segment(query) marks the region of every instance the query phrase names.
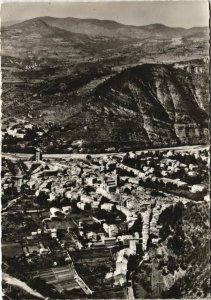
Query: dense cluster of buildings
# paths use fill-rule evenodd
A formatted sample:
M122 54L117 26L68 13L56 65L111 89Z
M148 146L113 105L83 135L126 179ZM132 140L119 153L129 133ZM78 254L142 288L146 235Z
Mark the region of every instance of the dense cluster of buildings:
M10 233L10 228L3 228L3 243L7 250L11 243L19 245L20 251L27 259L27 264L32 264L36 256L41 261L49 257L51 262L46 265L46 270L50 268L69 265L73 268L81 261L76 258L72 261L75 251L85 251L90 258L95 252L95 261L99 261L100 277L111 288L125 288L128 284L128 268L131 256L138 256L146 261L150 259L148 253L149 245L159 246L160 239L159 232L161 228L158 223L160 214L169 206L176 201L191 201L184 197L185 193L197 194L201 201L207 197L207 183L206 174L208 167L208 155L207 150L191 152L186 151L175 153L171 151L131 153L116 156L108 155L101 157L94 156L81 159L64 160L60 159L46 159L42 154L40 149L36 149L35 155L30 159L2 159L2 187L3 221L6 225L8 217L16 211L22 214L23 222ZM78 270L77 281L75 276L69 278L71 286L81 289L88 294L86 272L82 273ZM106 249L113 249L114 255L109 258L110 254L106 254L110 265L109 271L98 256ZM91 280L88 285L91 292L97 288ZM90 260L87 260L87 268L92 269ZM174 188L179 188L180 194L174 194ZM52 283L58 286L56 278ZM174 197L168 192L171 188ZM14 230L18 235L14 238ZM8 255L4 250L3 255ZM45 279L47 283L52 281ZM44 270L39 274L44 274ZM49 275L51 271L46 271Z

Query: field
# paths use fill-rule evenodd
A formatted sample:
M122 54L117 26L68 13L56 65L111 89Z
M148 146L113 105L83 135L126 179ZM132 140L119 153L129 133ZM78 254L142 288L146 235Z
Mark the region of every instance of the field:
M39 273L40 278L46 281L46 284L50 284L54 285L59 292L65 291L69 291L73 289L78 289L80 288L78 284L76 282L74 278L74 274L72 269L70 265L69 266L63 267L53 268L45 270Z
M23 255L23 250L20 244L18 243L10 243L4 244L3 242L2 247L2 255L7 257L11 257L20 256L22 253Z

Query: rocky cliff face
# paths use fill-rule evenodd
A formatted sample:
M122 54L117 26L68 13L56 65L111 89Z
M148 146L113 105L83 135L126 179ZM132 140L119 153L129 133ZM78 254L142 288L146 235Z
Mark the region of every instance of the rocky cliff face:
M107 129L111 132L107 138L114 142L121 141L129 142L130 141L142 146L152 145L153 146L163 146L181 144L189 144L206 143L208 136L208 115L204 108L207 98L203 99L204 91L203 91L207 78L205 74L199 74L198 78L198 82L193 82L192 77L186 71L162 65L147 64L126 70L98 86L93 95L92 99L89 103L89 108L96 111L96 115L101 115Z

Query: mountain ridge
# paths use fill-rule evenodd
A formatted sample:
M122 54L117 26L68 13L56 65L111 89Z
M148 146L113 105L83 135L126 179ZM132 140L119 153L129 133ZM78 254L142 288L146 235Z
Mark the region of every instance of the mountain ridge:
M84 19L70 17L62 18L58 18L47 16L43 17L39 17L27 20L7 27L8 29L12 29L26 24L30 24L30 22L38 21L42 21L46 24L55 28L59 28L66 31L74 33L83 34L90 36L96 36L103 35L108 37L112 37L139 38L144 38L149 37L153 35L158 38L173 37L185 37L199 31L204 33L207 31L207 27L193 27L188 29L180 27L170 27L166 25L157 23L153 24L145 25L134 25L122 24L112 20L108 20L90 19L92 18Z
M187 28L185 27L179 27L169 26L165 24L161 23L152 23L144 25L125 24L118 22L114 20L105 19L89 18L85 18L67 17L55 17L49 16L45 15L47 16L42 16L24 20L20 20L12 22L13 24L5 26L8 27L9 27L32 20L40 19L58 20L75 20L83 22L84 21L96 21L100 23L101 22L108 22L122 26L127 27L133 27L138 28L154 26L160 26L169 28L174 29L183 29L187 30L194 29L207 29L210 27L206 26L195 26ZM5 22L1 22L4 24ZM6 22L8 24L10 23L8 22Z

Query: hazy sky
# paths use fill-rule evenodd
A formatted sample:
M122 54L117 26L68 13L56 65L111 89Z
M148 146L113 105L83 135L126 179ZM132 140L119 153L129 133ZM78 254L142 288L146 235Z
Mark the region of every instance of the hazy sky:
M126 2L78 2L42 3L8 3L2 5L1 12L2 23L12 23L41 16L66 17L87 18L110 19L124 24L141 25L145 25L155 23L161 23L168 26L177 27L177 26L189 28L195 26L209 26L209 7L208 0L196 1L174 1L148 1Z

